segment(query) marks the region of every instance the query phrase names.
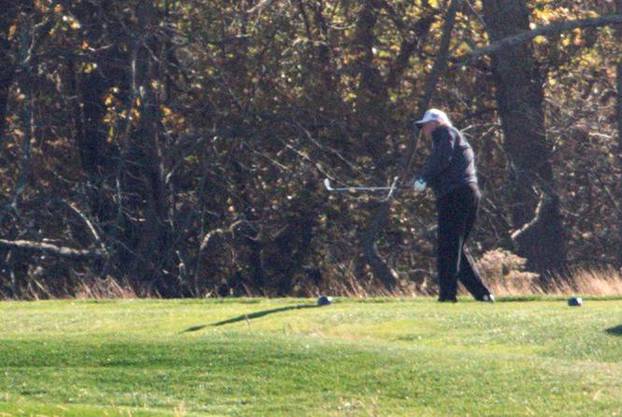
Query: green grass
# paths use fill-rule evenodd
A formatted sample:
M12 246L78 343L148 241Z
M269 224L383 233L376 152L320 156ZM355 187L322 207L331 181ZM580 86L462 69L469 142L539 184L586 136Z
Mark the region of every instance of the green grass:
M502 302L492 305L464 301L451 306L423 298L414 300L376 299L361 301L340 299L332 306L317 308L292 308L313 300L292 300L84 301L0 302L0 416L422 416L622 416L622 301L614 299L589 299L582 308L569 308L562 299L538 299L521 302Z

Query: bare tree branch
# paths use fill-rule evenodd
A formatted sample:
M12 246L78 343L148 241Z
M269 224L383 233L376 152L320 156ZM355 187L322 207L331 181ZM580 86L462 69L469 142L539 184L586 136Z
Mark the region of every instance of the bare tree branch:
M270 6L273 1L274 0L261 0L260 2L253 7L247 11L247 13L252 14L256 12L261 12L266 8Z
M105 254L98 250L89 250L77 249L61 246L54 245L49 243L24 240L19 240L11 241L3 239L0 239L0 248L23 250L27 252L42 253L59 257L77 260L81 260L99 258Z
M92 236L99 247L102 254L108 255L108 251L99 234L94 226L87 216L79 209L75 203L71 203L64 201L65 204L83 220Z
M502 49L514 47L518 45L529 41L538 36L550 36L558 34L562 32L578 28L598 27L616 24L622 24L622 14L616 14L595 18L581 19L552 23L541 27L499 40L485 47L474 50L454 59L454 63L462 63L474 59L483 55L493 54Z

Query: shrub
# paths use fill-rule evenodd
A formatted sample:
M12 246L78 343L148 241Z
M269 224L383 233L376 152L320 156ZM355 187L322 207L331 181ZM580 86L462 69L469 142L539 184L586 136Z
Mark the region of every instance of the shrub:
M507 250L498 248L486 252L477 263L480 272L487 280L491 282L503 280L532 280L538 277L538 274L525 271L525 265L527 260Z

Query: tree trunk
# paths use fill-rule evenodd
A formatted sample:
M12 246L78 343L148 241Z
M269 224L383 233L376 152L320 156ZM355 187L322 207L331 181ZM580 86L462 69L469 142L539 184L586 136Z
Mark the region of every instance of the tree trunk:
M17 209L22 194L28 186L32 171L32 162L31 158L32 150L32 141L34 134L35 125L34 120L34 102L33 91L34 77L32 65L32 54L34 53L31 47L34 43L32 26L33 27L32 15L25 13L21 13L19 19L18 44L18 65L20 74L18 78L18 82L25 97L20 113L20 117L22 124L24 135L22 139L22 151L19 177L17 181L12 199L12 205L14 209Z
M3 11L0 17L0 139L4 132L7 111L9 90L14 78L15 70L15 66L14 59L11 55L11 42L9 39L9 31L17 16L17 8L12 1L3 1Z
M370 223L366 230L362 233L361 238L365 260L372 270L374 276L382 282L387 289L391 290L395 288L398 276L396 272L389 267L379 254L376 242L378 235L388 221L390 201L379 204L372 212ZM428 106L431 100L439 78L445 70L447 66L450 38L455 22L456 13L462 2L461 0L452 0L445 18L441 43L432 70L426 80L424 92L418 104L418 111L422 114ZM401 162L399 172L401 182L406 181L411 173L411 166L417 143L418 132L414 132L414 137L409 143L404 158ZM420 35L425 37L429 27L428 23L422 22Z
M362 143L364 147L361 151L369 155L376 160L377 165L385 165L381 160L386 151L384 144L385 135L383 126L386 120L386 106L388 95L385 83L373 62L374 58L373 48L375 40L374 30L377 20L376 11L372 1L366 1L361 3L353 41L355 60L353 70L360 80L355 105L355 120L362 137ZM384 284L385 288L391 290L395 288L397 281L397 273L386 264L378 252L376 242L377 237L386 223L388 216L388 203L382 203L371 211L369 223L360 235L360 242L363 249L363 260L369 265L375 278Z
M388 266L379 253L376 242L378 236L388 220L390 204L389 202L381 202L379 206L372 211L372 218L370 223L361 235L364 259L371 269L374 276L381 281L386 289L391 290L395 289L398 279L398 273Z
M374 31L377 21L377 11L371 1L364 1L361 6L354 34L353 45L354 63L352 69L359 81L354 106L354 120L361 137L362 151L374 159L379 169L389 161L383 161L387 148L385 144L386 128L388 121L388 93L385 82L374 62L374 45L376 41Z
M115 204L105 192L107 178L112 179L118 155L111 143L117 140L108 141L109 127L104 121L107 110L104 97L115 87L116 98L122 100L128 97L129 86L127 72L128 53L122 50L126 45L123 32L114 19L109 2L103 1L97 5L90 2L80 2L75 4L71 10L83 26L84 39L93 48L102 50L83 60L70 56L66 59L69 73L67 82L74 121L75 142L80 158L81 165L87 179L86 193L91 212L99 224L110 225L114 222L116 213ZM83 69L84 61L96 64L96 69L87 71ZM103 20L108 22L108 29L100 25ZM115 188L110 183L108 188ZM107 38L112 34L112 39Z
M618 132L618 160L619 166L622 166L622 53L618 53L616 68L617 70L617 101L616 112ZM622 42L622 24L616 27L616 35L620 45ZM620 214L618 224L619 241L622 242L622 214ZM616 10L618 14L622 14L622 0L616 0ZM618 251L618 267L622 269L622 251Z
M405 71L409 68L410 59L417 49L421 45L427 40L431 26L435 19L432 15L427 14L423 16L416 22L412 26L405 24L397 14L390 3L386 1L382 1L383 7L391 17L400 32L402 39L400 43L399 51L395 59L392 63L387 78L386 85L387 89L394 89L399 88Z
M140 114L136 129L131 132L128 143L130 160L128 166L128 179L132 184L130 190L141 196L137 206L133 207L144 217L138 229L138 235L134 236L137 243L134 273L163 296L175 295L173 287L169 281L172 277L166 271L175 271L170 224L168 217L168 199L164 178L163 154L160 148L161 134L161 115L158 98L158 82L160 78L157 65L150 51L159 51L159 42L154 33L157 28L157 8L152 2L141 2L137 7L136 13L138 21L135 55L132 62L134 95L137 99L137 109Z
M493 57L493 71L496 87L496 99L504 136L504 148L510 160L510 183L513 203L512 218L515 228L520 228L536 219L538 234L522 245L518 244L518 254L527 258L529 268L543 274L563 271L566 261L562 222L550 158L551 151L546 142L543 103L542 78L534 61L530 44L522 44L515 47L500 50ZM529 29L529 13L524 0L484 0L484 17L491 43ZM545 200L556 204L545 204L542 208L548 215L532 218L539 200L533 189L536 184L540 185L547 196ZM539 241L548 243L535 250L531 243Z

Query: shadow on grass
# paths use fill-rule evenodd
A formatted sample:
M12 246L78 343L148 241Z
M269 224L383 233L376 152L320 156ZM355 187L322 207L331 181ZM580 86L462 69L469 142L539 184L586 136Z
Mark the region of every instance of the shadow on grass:
M301 304L299 305L289 306L259 311L252 313L242 315L229 319L211 324L212 325L199 325L190 327L183 332L192 332L201 330L209 326L216 327L234 323L242 321L248 321L266 316L271 314L283 312L300 309L315 308L321 307L320 305L312 304Z
M622 325L619 325L614 327L606 329L606 332L609 334L617 336L622 336Z

